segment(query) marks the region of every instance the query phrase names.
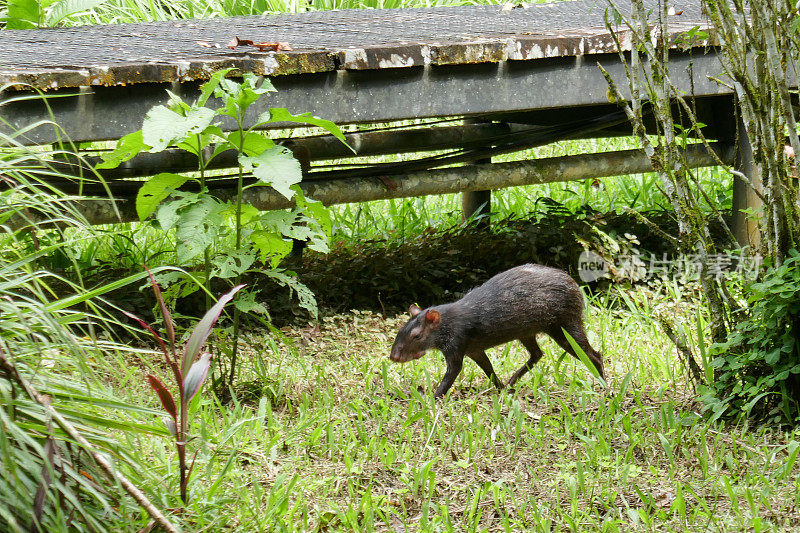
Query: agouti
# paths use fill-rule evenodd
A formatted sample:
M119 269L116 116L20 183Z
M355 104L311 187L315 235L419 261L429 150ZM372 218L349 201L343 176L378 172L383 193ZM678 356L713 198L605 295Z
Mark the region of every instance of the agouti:
M431 307L424 310L412 305L409 310L411 317L398 333L389 358L395 362L406 362L420 358L430 349L439 349L445 357L447 369L434 394L439 398L449 390L462 368L464 356L473 359L499 390L503 386L485 352L489 348L519 339L531 355L528 360L508 381L507 386L512 387L543 356L536 339L537 333L546 333L567 352L577 357L562 330L566 331L583 350L600 374L604 377L602 355L591 347L586 336L582 320L584 303L582 293L573 279L563 270L527 263L496 275L455 302Z

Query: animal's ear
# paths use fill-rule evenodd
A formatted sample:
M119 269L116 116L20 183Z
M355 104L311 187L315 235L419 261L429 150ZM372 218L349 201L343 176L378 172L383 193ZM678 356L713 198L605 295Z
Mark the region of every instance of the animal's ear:
M440 312L438 311L429 309L426 313L425 319L434 326L438 325L440 321Z
M411 305L409 309L409 313L412 318L413 318L420 314L421 313L421 309L417 306L415 305Z

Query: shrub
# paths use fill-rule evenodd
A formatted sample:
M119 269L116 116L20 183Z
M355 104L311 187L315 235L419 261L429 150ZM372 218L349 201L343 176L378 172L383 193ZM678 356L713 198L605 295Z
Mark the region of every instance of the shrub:
M711 361L717 372L714 384L714 409L719 415L730 406L746 414L754 414L775 422L800 421L800 251L791 250L787 259L778 267L768 268L762 280L746 285L749 307L746 317L740 320L726 342L713 345L711 355L717 357Z

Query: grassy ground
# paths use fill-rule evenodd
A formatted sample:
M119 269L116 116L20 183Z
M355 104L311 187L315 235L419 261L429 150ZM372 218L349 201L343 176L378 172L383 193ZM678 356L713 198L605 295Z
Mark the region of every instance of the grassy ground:
M281 335L254 333L248 335L236 399L224 405L208 394L195 402L190 450L197 453L190 505L175 518L191 531L308 531L727 530L789 530L799 527L798 435L708 421L687 382L671 343L661 335L654 319L662 313L683 317L694 332L695 302L693 287L637 288L591 297L587 322L591 342L605 354L610 388L602 389L579 363L561 356L552 343L544 343L547 356L513 392L496 393L479 370L469 362L449 397L435 403L430 395L445 366L438 353L400 367L386 359L394 336L403 319L356 311L323 319L320 329L288 328ZM73 267L82 274L109 267L137 269L143 262L170 262L171 238L144 226L109 229L107 239L79 237L92 235L78 224L48 256L47 269ZM119 353L109 347L98 353L89 345L85 352L96 373L75 373L88 388L129 405L159 408L144 378L148 372L168 377L158 358L139 350ZM179 508L174 447L164 436L118 430L110 433L134 459L122 467L164 510ZM659 196L650 176L605 180L600 189L579 183L503 192L513 213L535 208L538 197L549 197L578 206L588 201L641 208ZM460 216L441 206L450 199L409 200L424 208L411 225L401 212L384 214L380 203L367 206L377 234L401 238ZM528 357L513 343L490 352L500 376L507 377ZM355 240L363 237L350 212L339 211L337 237ZM706 176L714 194L729 202L729 181L711 171ZM160 423L150 412L132 411L138 422ZM25 264L38 265L39 253L33 243ZM35 361L41 352L33 342L24 353ZM14 235L8 239L9 250L22 249ZM126 528L134 531L146 522L140 518ZM650 193L625 195L649 185ZM100 406L86 408L91 419Z
M610 388L603 389L578 362L562 356L551 341L543 344L546 356L514 392L496 393L480 370L469 362L449 396L435 403L430 395L445 368L439 353L400 367L387 359L393 337L405 317L384 317L360 311L325 318L317 328L286 328L281 335L261 332L247 334L236 399L223 405L208 393L195 400L190 454L198 451L190 504L174 518L191 531L510 531L791 530L799 527L798 435L707 420L671 345L654 321L661 313L683 318L690 332L705 330L702 322L696 329L695 289L689 286L652 289L643 286L600 293L590 298L587 327L592 344L605 354ZM47 258L47 269L73 268L84 275L106 268L138 270L141 263L170 262L171 238L143 225L108 229L106 238L97 238L77 224ZM515 189L498 194L497 206L512 205L508 213L536 210L536 199L548 196L568 206L657 208L659 194L651 176L605 180L600 188L574 183ZM361 233L365 226L343 207L336 214L338 239L356 240L375 235L401 239L432 226L446 225L460 217L453 197L409 201L392 213L392 204L376 203L357 207L375 231ZM139 350L94 352L90 345L85 352L96 373L75 374L90 390L129 405L159 409L144 376L149 372L168 378L157 356ZM122 468L164 509L179 509L175 449L165 436L118 430L110 433L134 459ZM520 345L512 344L490 351L499 375L507 378L527 357ZM713 193L729 203L729 179L712 170L703 175ZM160 422L149 410L128 417L149 425ZM147 520L133 517L124 529L138 530ZM87 407L86 416L94 418L98 405ZM39 254L32 248L30 265Z
M610 378L608 391L601 388L580 363L563 357L553 342L543 343L546 356L514 392L496 393L478 367L468 363L450 395L437 403L430 395L445 366L438 353L405 365L390 364L387 357L394 334L405 319L358 312L324 318L320 329L284 328L285 337L251 335L239 401L225 408L204 397L198 408L202 438L193 444L199 451L192 503L185 518L199 530L412 531L582 531L789 530L798 526L798 443L787 434L704 421L670 343L651 322L654 312L692 314L691 307L647 291L635 294L627 306L602 294L592 299L587 325L592 343L604 353ZM155 457L151 474L166 492L175 491L175 471L163 471L175 459L163 440L140 441L144 457ZM528 356L516 343L489 352L499 374L507 378ZM142 381L132 372L124 393L136 395L128 385Z

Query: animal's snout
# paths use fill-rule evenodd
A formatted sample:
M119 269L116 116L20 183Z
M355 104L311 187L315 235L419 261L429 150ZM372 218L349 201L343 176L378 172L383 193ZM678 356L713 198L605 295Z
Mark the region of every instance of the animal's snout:
M403 360L402 351L397 349L397 347L393 347L390 353L389 358L391 361L396 362L400 362Z
M407 353L400 351L392 351L389 356L389 359L394 362L403 363L415 360L421 358L424 354L424 352L419 352Z

